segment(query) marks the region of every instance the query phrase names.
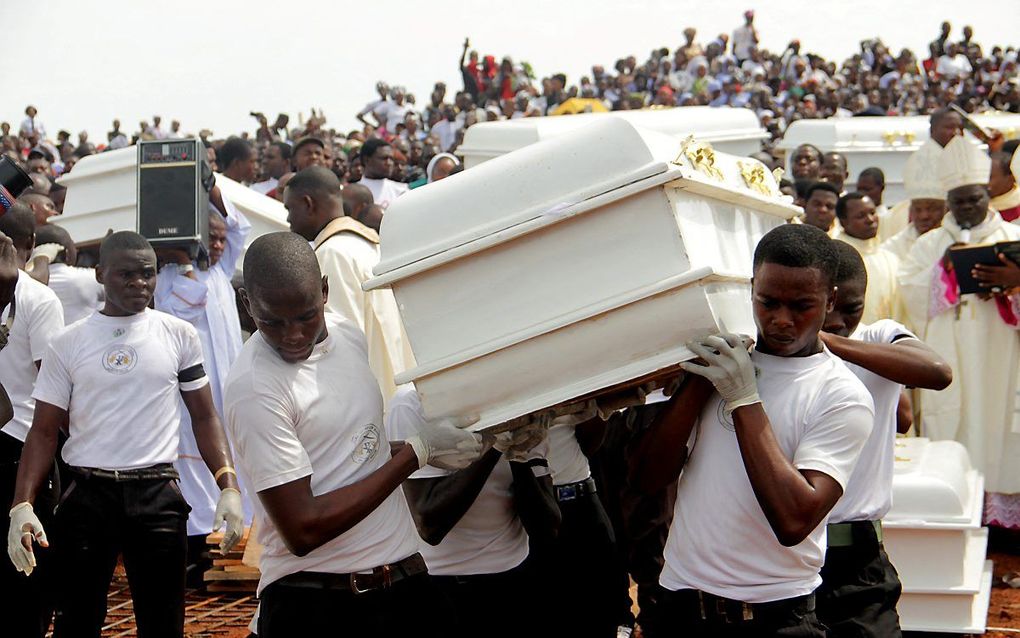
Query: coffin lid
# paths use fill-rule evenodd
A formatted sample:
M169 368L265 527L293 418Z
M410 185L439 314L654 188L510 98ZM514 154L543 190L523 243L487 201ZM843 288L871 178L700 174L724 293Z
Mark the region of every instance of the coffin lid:
M392 203L384 216L381 231L381 261L373 271L377 277L365 283L366 290L384 286L400 278L540 228L632 194L680 179L684 186L703 195L750 206L759 211L789 219L801 211L781 199L775 179L759 161L707 151L715 160L715 169L698 168L684 149L705 146L690 138L684 142L665 134L644 130L620 118L604 118L598 122L496 158L441 181L413 190ZM754 191L743 172L756 171L760 189Z
M896 441L893 489L893 507L884 519L891 526L905 527L976 526L980 523L982 504L979 474L972 469L966 448L960 443L950 440L931 441L925 438L903 438Z
M679 137L695 134L702 140L712 142L767 138L768 134L761 126L753 111L745 108L690 106L632 111L617 111L609 113L585 113L567 116L527 118L494 122L483 122L470 127L465 133L464 141L458 148L458 154L465 156L497 156L609 118L618 118L643 128Z
M817 119L802 119L792 123L776 147L790 152L801 144L810 143L824 151L869 152L879 151L906 152L915 150L929 138L929 116L881 116ZM982 126L1000 130L1007 139L1013 139L1020 135L1020 115L995 111L972 116Z

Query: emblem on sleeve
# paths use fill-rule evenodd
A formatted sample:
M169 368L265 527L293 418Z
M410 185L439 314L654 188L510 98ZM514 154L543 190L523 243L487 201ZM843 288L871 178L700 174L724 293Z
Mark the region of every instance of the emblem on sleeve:
M113 374L125 374L131 371L136 366L138 358L136 350L129 345L119 344L111 347L104 353L102 363L103 366L106 371Z
M375 458L379 449L381 436L379 428L374 424L370 423L363 428L363 430L352 438L355 444L351 457L352 461L358 464L362 464Z

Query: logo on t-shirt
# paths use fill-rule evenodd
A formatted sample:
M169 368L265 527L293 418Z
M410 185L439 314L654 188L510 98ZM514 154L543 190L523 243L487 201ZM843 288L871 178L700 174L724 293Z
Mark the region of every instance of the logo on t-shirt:
M351 455L352 461L358 464L362 464L375 458L380 446L380 431L377 425L370 423L363 428L363 430L352 438L355 444L355 448Z
M120 344L110 347L104 354L102 364L105 370L113 374L125 374L129 372L136 366L138 357L137 352L129 345Z
M724 428L729 431L735 432L735 426L732 413L728 413L725 409L725 401L717 401L717 417Z

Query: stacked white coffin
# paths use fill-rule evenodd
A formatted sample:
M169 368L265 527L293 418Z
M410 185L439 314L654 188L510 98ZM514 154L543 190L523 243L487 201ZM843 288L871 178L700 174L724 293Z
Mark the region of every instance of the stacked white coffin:
M888 117L802 119L791 124L776 147L786 152L788 175L793 151L797 146L807 143L814 145L824 152L836 151L847 158L849 176L848 190L852 190L856 178L865 167L878 167L884 172L886 184L883 201L890 206L904 199L903 171L907 158L929 138L929 116ZM1020 133L1020 115L1007 113L991 112L973 116L981 126L1000 130L1007 140L1016 138Z
M983 476L971 467L965 447L954 441L930 441L924 438L905 438L897 440L893 494L893 507L883 522L885 547L902 580L903 591L898 608L903 630L960 633L982 633L985 628L991 585L992 563L985 560L988 538L986 529L981 527L983 496Z
M478 123L467 130L462 144L457 148L457 153L463 157L465 168L470 168L512 151L609 118L619 118L645 129L667 134L681 140L694 133L699 140L710 143L716 150L737 155L747 156L761 150L761 140L769 138L752 110L740 108L715 108L704 106L692 106L605 113L588 113L565 116L526 118L496 122Z
M415 382L427 416L479 414L478 430L656 374L691 356L684 342L719 330L754 334L749 291L752 250L762 235L801 212L781 199L774 177L757 161L714 153L708 145L642 130L619 118L605 118L591 125L524 148L405 195L391 205L382 224L381 260L365 289L392 286L418 366L397 376L397 383Z
M63 215L50 220L66 229L76 243L85 244L100 241L109 231L136 230L137 174L137 149L131 147L88 156L78 162L71 173L59 178L58 182L68 188ZM249 243L262 234L289 229L286 211L282 204L218 173L215 180L223 196L235 205L252 222L253 230L248 239Z

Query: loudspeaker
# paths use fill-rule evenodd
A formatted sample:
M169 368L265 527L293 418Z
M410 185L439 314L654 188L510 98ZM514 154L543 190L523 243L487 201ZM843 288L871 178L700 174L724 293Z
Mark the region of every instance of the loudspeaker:
M203 268L208 264L209 193L212 183L212 173L206 158L205 146L197 138L168 141L142 141L138 143L137 196L137 230L156 248L165 247L184 248Z

